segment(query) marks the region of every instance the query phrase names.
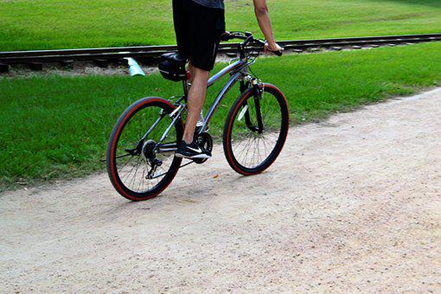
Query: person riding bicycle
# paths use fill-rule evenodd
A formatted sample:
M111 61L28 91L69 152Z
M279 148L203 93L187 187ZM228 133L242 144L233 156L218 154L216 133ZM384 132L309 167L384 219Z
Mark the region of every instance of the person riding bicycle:
M225 32L224 0L173 0L173 14L176 37L179 54L189 59L188 69L191 77L191 86L189 91L187 100L188 104L188 111L183 138L176 152L176 156L192 159L211 158L211 153L198 145L194 136L198 120L204 104L210 72L213 69L221 37ZM255 13L261 30L266 38L265 51L271 51L275 52L283 50L275 41L267 4L267 0L253 0Z

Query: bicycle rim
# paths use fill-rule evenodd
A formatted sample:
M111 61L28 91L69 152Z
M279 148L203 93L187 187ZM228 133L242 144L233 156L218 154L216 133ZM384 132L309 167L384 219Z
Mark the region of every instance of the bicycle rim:
M170 113L174 107L163 99L155 99L149 98L137 102L126 110L116 124L109 143L108 154L108 167L109 175L117 191L123 196L132 200L145 200L154 197L164 190L173 179L178 170L182 160L174 157L174 151L166 152L158 152L157 144L165 131L172 123L172 119L166 114L159 120L161 113ZM183 123L179 120L172 128L167 138L161 145L175 148L182 136ZM142 139L150 129L151 132L142 141Z
M253 90L249 90L240 97L233 106L230 112L225 129L224 144L224 150L231 167L238 172L245 175L250 175L262 172L270 166L275 160L281 151L285 142L288 129L289 121L288 108L284 97L280 90L271 85L267 85L263 87L261 99L257 102L254 94ZM263 131L258 131L258 118L257 103L259 103L263 126Z

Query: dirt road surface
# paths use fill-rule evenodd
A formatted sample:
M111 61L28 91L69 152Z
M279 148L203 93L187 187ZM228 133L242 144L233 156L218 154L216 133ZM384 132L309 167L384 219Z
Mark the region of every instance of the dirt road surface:
M270 170L259 176L241 177L230 169L223 157L221 146L215 146L215 157L206 164L182 169L172 186L160 197L147 202L131 203L116 194L104 174L47 187L4 193L0 198L0 292L24 291L51 292L57 291L104 292L218 292L321 291L356 292L441 291L441 88L424 94L367 107L357 112L337 115L325 122L292 128L282 155Z

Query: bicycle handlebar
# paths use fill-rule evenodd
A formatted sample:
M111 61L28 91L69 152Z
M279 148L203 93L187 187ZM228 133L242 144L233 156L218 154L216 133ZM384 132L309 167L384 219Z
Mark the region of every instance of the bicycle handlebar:
M243 48L252 44L257 44L265 46L266 45L266 41L259 39L255 39L252 33L248 32L225 32L221 37L221 41L227 41L235 39L245 40L241 43L241 47ZM283 52L281 51L274 51L267 49L270 52L278 56L282 56Z

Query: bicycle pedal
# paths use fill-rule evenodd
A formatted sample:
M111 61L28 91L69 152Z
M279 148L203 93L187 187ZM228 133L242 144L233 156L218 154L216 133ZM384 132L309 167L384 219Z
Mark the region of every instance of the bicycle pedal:
M196 159L191 159L194 163L198 164L202 164L204 163L211 158L210 156L210 158Z

